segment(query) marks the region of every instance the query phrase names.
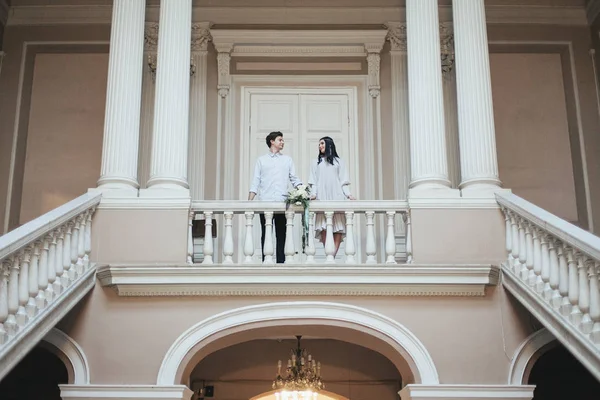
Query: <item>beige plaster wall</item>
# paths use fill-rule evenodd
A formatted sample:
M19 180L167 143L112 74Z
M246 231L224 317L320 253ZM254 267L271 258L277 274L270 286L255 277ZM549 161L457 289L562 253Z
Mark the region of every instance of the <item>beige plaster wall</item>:
M271 384L277 372L278 359L282 361L284 371L291 349L295 349L297 345L295 340L274 339L253 340L224 348L211 354L202 360L191 373L191 385L193 389L207 385L213 385L215 390L214 399L245 400L271 390ZM353 400L368 400L372 399L389 400L397 400L397 393L401 388L401 378L395 366L381 354L364 347L338 340L309 338L302 340L301 344L322 366L321 374L326 383L326 390Z
M181 263L186 262L188 234L188 209L170 210L130 210L102 209L97 210L93 220L92 231L92 260L99 264L122 263Z
M514 106L526 106L521 109L523 116L511 123L509 109L502 110L495 104L496 131L499 143L498 156L503 165L501 174L518 184L515 193L540 201L548 208L552 208L564 218L573 218L573 199L565 185L568 172L563 169L557 177L556 182L562 181L560 193L547 181L548 177L530 175L529 189L523 193L526 178L509 170L509 166L519 165L524 172L524 162L519 159L523 154L514 154L513 148L523 144L522 139L515 143L501 139L520 131L535 132L541 140L540 130L547 130L543 133L550 136L539 149L526 141L534 161L541 153L547 156L538 160L548 165L547 159L553 155L558 146L558 126L549 129L547 122L551 119L564 127L562 116L566 111L577 209L577 225L588 228L588 211L591 211L596 233L600 222L600 137L597 133L600 129L593 71L589 50L592 46L589 29L585 27L552 26L544 25L514 25L498 24L487 26L492 53L511 53L513 60L521 64L520 69L512 71L500 70L501 65L506 66L507 57L502 65L496 63L491 66L494 77L494 102L499 94L507 102L512 102ZM516 86L516 82L523 78L522 74L531 75L533 81L523 82L525 86L513 94L512 101L505 97L507 88ZM560 95L557 66L555 54L560 54L564 96ZM552 164L567 165L568 154L564 151L562 157L554 157ZM556 111L553 115L545 114L542 119L539 113L541 103ZM552 192L553 198L562 197L562 199L541 199L543 192ZM533 96L523 89L533 90L535 85L539 93ZM501 60L505 55L494 54L491 60ZM588 175L587 184L584 180L584 167ZM565 143L563 127L560 142ZM545 86L540 77L547 77ZM497 80L502 74L504 82ZM590 192L586 203L586 190ZM502 116L498 113L505 112L509 115ZM550 61L547 66L542 59ZM565 107L560 111L563 101Z
M4 35L3 46L7 55L4 59L0 79L0 228L3 232L8 191L12 149L15 144L14 171L12 186L9 228L15 228L19 223L23 190L23 181L25 169L26 151L35 55L41 53L69 54L78 53L107 53L110 29L108 25L95 24L89 25L42 26L7 26ZM72 90L65 93L60 91L56 98L74 94ZM92 87L102 86L100 82L85 82ZM101 99L105 94L105 89L96 94ZM94 75L97 66L91 71L93 79L101 79ZM78 128L76 132L61 132L66 135L80 133ZM93 98L92 93L84 93L87 99ZM72 120L65 121L65 125L73 124ZM57 102L66 102L69 100L62 99ZM58 140L66 140L64 136ZM102 151L98 147L97 152ZM29 43L26 47L25 42Z
M90 365L92 384L155 384L162 359L173 342L186 330L202 320L218 313L244 306L271 302L308 300L307 298L284 297L226 297L218 298L190 297L120 298L111 290L98 287L59 324L59 328L76 340L85 353ZM527 315L518 305L512 303L501 288L488 290L488 296L473 298L425 297L361 297L310 298L309 300L324 301L355 305L380 313L401 323L419 339L432 356L442 383L493 384L506 384L511 358L516 348L532 331ZM338 339L338 328L325 327L311 332L324 338ZM296 325L287 331L287 335L303 334L303 325ZM265 331L263 338L269 338L276 334L274 329ZM359 344L369 342L359 338ZM344 341L354 342L347 336Z
M504 185L523 198L571 222L578 222L578 217L569 132L563 77L560 54L512 54L502 53L490 55L498 156L498 163L500 178Z
M23 190L19 222L23 224L45 213L86 192L88 188L95 186L100 173L107 71L108 65L108 54L38 54L35 58L31 106L28 125L27 144L23 181Z

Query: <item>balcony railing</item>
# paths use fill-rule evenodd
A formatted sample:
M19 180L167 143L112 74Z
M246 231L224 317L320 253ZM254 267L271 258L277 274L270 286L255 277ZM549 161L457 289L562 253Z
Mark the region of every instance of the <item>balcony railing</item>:
M505 217L506 229L506 248L508 256L502 267L504 274L504 286L528 308L599 380L600 377L600 238L569 223L515 195L496 195Z
M85 194L0 237L0 380L27 352L93 287L95 280L95 269L90 263L89 256L91 249L91 224L96 205L100 202L101 194Z
M301 215L303 211L302 207L291 207L287 210L283 202L244 201L197 201L192 203L189 232L188 263L199 262L203 264L275 264L274 236L272 222L274 213L285 213L286 219L285 264L329 264L342 263L354 265L361 264L396 264L400 262L412 263L412 253L410 215L407 203L403 201L312 201L309 210L307 241L302 246L303 225ZM332 230L328 230L324 246L315 239L314 217L319 213L324 214L328 226L332 226L334 213L343 213L346 218L346 235L336 261L334 257L335 249ZM200 240L200 255L194 249L193 221L202 220L204 224ZM264 261L262 261L260 243L261 230L256 214L264 213L267 227L265 231ZM223 227L215 230L215 224Z

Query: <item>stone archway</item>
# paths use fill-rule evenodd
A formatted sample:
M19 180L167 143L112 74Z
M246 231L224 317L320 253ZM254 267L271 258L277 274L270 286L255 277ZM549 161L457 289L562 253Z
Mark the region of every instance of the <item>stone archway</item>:
M69 374L69 384L86 385L90 383L89 365L85 354L79 345L70 337L58 329L52 328L42 340L41 344L47 343L52 346L43 346L57 355L64 362Z
M233 309L203 320L186 331L175 341L164 357L157 378L157 385L164 386L176 385L183 382L186 371L193 362L195 354L208 345L241 331L286 325L318 324L325 326L341 327L368 335L393 349L394 354L385 354L399 369L406 383L435 384L440 383L437 370L429 353L423 344L405 327L396 321L374 311L346 304L325 302L298 302L269 303Z
M528 378L535 361L544 353L558 344L555 337L545 327L528 336L515 352L509 371L508 382L509 385L522 385L527 384Z

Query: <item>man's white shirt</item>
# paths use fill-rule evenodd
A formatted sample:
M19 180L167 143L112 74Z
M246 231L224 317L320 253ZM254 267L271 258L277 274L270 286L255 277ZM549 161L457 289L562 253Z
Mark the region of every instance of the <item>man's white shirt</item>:
M294 188L303 182L296 176L294 163L291 157L282 154L278 152L276 153L269 152L258 158L256 162L250 192L256 193L259 200L270 201L284 201L287 196L289 182Z

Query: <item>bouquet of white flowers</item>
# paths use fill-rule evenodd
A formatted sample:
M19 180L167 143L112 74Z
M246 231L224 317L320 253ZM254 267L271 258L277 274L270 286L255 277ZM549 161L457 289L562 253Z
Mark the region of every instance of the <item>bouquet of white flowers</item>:
M303 207L302 222L303 228L302 243L302 247L303 253L308 239L309 229L309 214L310 192L310 187L306 185L302 184L292 190L288 192L288 195L285 201L286 203L286 210L292 205L301 206Z

